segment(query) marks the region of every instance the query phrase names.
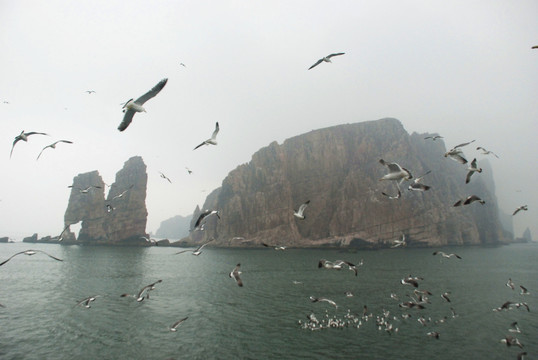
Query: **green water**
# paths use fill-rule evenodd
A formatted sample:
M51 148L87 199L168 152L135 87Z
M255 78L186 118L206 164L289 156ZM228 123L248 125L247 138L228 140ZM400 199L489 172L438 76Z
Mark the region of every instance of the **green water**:
M187 254L173 255L175 248L82 247L15 243L0 245L0 260L25 249L40 249L64 260L60 263L42 254L17 256L0 268L0 322L0 359L386 359L414 359L421 357L440 359L515 359L518 352L527 351L529 359L538 358L538 260L538 246L531 244L484 248L478 247L444 249L458 253L463 259L442 259L432 255L433 249L397 249L344 253L333 250L254 250L205 248L200 257ZM327 328L315 331L302 328L299 324L312 312L320 320L330 317L342 319L348 312L361 318L364 304L373 316L359 327ZM400 284L400 279L410 274L423 277L419 287L433 293L425 309L402 309L397 304L412 294L412 287ZM331 260L341 259L356 263L364 261L356 278L352 271L317 269L320 258ZM499 343L515 320L523 331L515 336L524 344L524 350ZM133 293L158 279L163 279L150 294L150 298L139 303L133 298L120 298L121 293ZM390 321L398 331L391 334L376 326L375 317L390 310ZM491 311L508 300L528 303L530 312L522 308L499 312ZM241 289L227 274L240 262L244 285ZM504 285L509 278L528 289L532 295L523 296ZM100 295L90 308L75 305L77 301L92 295ZM337 303L338 309L327 303L312 303L309 296L330 298ZM171 324L184 317L189 317L175 332L168 331ZM444 291L450 291L451 304L439 297ZM441 334L438 340L425 334L436 330ZM431 320L423 327L417 320L420 316ZM395 293L401 301L391 299L390 293ZM409 313L411 318L403 319L401 313ZM452 317L451 306L459 316ZM446 322L435 323L446 316ZM347 291L355 296L345 297Z

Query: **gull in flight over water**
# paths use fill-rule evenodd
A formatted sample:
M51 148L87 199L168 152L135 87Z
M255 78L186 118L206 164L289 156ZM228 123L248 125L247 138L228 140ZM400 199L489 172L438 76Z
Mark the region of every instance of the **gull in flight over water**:
M166 84L168 79L166 78L162 80L149 91L134 101L131 99L127 101L123 107L124 117L118 128L119 131L124 131L129 125L132 121L133 117L136 112L147 112L143 106L145 102L154 97L163 89Z
M524 210L522 211L526 211L528 210L528 206L527 205L523 205L519 207L514 211L513 216L517 214L518 212Z
M39 132L31 132L25 133L24 130L17 136L16 136L13 142L10 154L10 158L11 158L14 147L18 141L19 142L21 140L27 142L28 140L28 136L37 134L42 135L47 135L48 137L48 134Z
M332 63L331 58L335 56L340 56L346 54L342 52L343 53L334 53L326 56L318 60L316 63L309 67L308 71L309 70L315 67L323 62Z
M189 318L187 317L185 317L172 324L171 328L170 326L170 331L175 332L177 331L177 327L186 320Z
M281 250L282 250L282 251L286 249L286 246L279 246L281 245L272 246L262 242L262 245L265 247L273 247L275 251L276 249L277 251Z
M44 147L39 154L36 159L36 161L39 159L44 150L48 148L55 149L57 144L60 143L64 143L73 144L73 142L68 140L59 140L51 144Z
M338 306L334 301L327 298L322 297L318 298L314 297L315 296L310 296L310 300L313 302L326 302L335 307L336 308L338 308Z
M485 203L485 201L475 195L471 195L467 197L467 198L459 200L453 205L454 207L471 204L473 202L477 201L481 204L484 205Z
M215 129L210 139L206 140L194 148L193 150L195 150L204 145L217 145L217 142L216 137L219 131L219 124L217 121L216 124Z
M445 258L449 258L453 256L454 256L459 259L463 259L460 256L454 253L448 253L448 254L442 251L435 251L433 254L434 256L439 254L440 255Z
M78 302L74 307L82 305L87 308L91 308L90 303L96 300L97 297L100 297L100 295L93 295L79 301Z
M1 263L0 262L0 266L4 265L6 263L14 257L21 254L27 255L29 256L34 255L39 252L44 254L55 260L59 261L63 261L64 260L55 257L43 251L39 250L24 250L26 251L19 252L13 255L6 260Z
M131 296L136 298L137 302L141 302L145 299L149 299L149 291L153 290L155 289L155 285L162 282L162 280L159 280L155 282L145 286L139 291L137 295L123 294L119 296L122 297L131 297Z
M402 234L402 238L401 239L397 239L393 240L393 246L392 244L391 248L401 247L405 247L407 245L406 241L405 234Z
M304 212L306 208L310 202L310 200L309 200L302 204L301 204L298 210L294 210L294 214L293 215L299 219L303 220L307 217L304 214Z
M192 255L198 256L202 253L202 249L210 242L214 240L215 239L211 239L194 250L183 250L176 253L174 254L180 254L182 253L191 251L192 253Z
M207 210L201 213L195 223L194 229L192 231L199 229L201 229L202 224L203 226L202 220L211 215L216 215L219 220L220 220L219 210L211 210L207 209Z
M335 260L334 262L323 259L320 259L318 263L318 268L332 269L337 270L341 270L343 267L343 265L347 265L349 269L349 270L354 271L356 277L358 273L357 270L357 265L354 264L350 262L342 260ZM362 266L362 259L361 262L358 266Z
M392 200L395 199L399 199L401 196L401 192L399 188L397 194L398 195L393 196L388 194L384 192L382 192L382 195L387 197Z
M240 270L240 264L239 262L231 273L230 271L229 277L234 279L239 287L243 287L243 283L240 277L238 276L242 273Z
M477 166L477 162L476 158L474 158L471 163L469 167L467 168L468 172L466 178L466 184L470 182L471 177L474 173L475 172L481 173L482 172L482 168L478 168Z

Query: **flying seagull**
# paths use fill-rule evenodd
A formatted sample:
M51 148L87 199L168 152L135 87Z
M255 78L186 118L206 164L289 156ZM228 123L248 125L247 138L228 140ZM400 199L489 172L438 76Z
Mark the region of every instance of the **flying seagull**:
M393 246L392 244L391 248L401 247L405 247L407 245L405 237L405 234L402 234L402 238L401 239L397 239L393 240Z
M86 90L85 92L89 94L96 93L96 91L92 90Z
M121 193L120 194L113 197L112 200L114 200L118 198L122 198L128 191L134 187L134 185L132 185L127 189L125 190Z
M387 197L392 200L393 199L399 199L401 196L401 192L399 188L397 193L398 194L393 196L384 192L382 192L382 195Z
M179 254L190 251L192 251L192 255L199 256L202 252L203 247L204 247L210 242L214 240L215 239L211 239L194 250L183 250L176 253L175 253L176 255Z
M75 187L71 185L67 187L70 188L74 188L78 190L79 190L80 193L84 194L88 193L91 189L92 188L103 188L100 186L95 186L91 185L83 189L78 187Z
M519 207L514 211L513 216L517 214L518 212L524 210L522 211L526 211L528 210L528 206L527 205L523 205Z
M432 172L431 171L427 171L426 173L416 178L412 184L410 186L409 184L408 190L413 191L426 191L430 189L431 187L427 185L420 183L424 176L425 176Z
M77 303L75 306L75 307L80 305L84 305L84 307L88 308L92 307L90 305L91 302L95 301L97 297L100 297L100 295L93 295L79 301Z
M216 137L219 131L219 124L220 123L216 122L216 126L214 131L210 139L206 140L194 148L193 150L195 150L200 147L204 145L217 145Z
M131 296L136 298L137 302L141 302L145 299L149 299L149 291L153 290L155 289L155 285L162 282L162 280L159 280L155 282L145 286L139 291L137 295L123 294L119 296L124 297L129 297Z
M170 331L174 332L177 331L177 327L186 320L188 319L188 317L184 317L186 318L183 318L179 320L173 324L172 325L170 328Z
M334 301L327 298L322 297L318 298L311 296L310 295L310 300L313 302L326 302L328 303L336 308L338 308L337 304Z
M124 117L118 128L119 131L124 131L128 127L132 120L135 113L138 112L146 112L143 106L144 103L155 96L163 89L166 84L168 79L166 78L162 80L149 91L140 97L135 101L132 99L128 100L123 107Z
M187 170L188 174L192 174L192 170L191 170L187 167L184 168Z
M524 286L520 285L521 290L520 295L529 295L530 293Z
M471 204L473 202L477 201L481 204L484 205L485 203L485 201L475 195L471 195L467 197L467 198L459 200L453 205L454 207Z
M476 150L482 150L481 154L482 154L486 155L491 154L498 158L500 157L491 151L484 149L486 148L481 147L477 147Z
M207 217L211 215L216 215L219 220L220 218L219 211L217 210L211 210L207 209L207 210L201 213L198 218L196 222L193 230L199 229L202 224L202 220Z
M229 277L234 279L239 287L243 287L243 283L240 277L238 276L241 274L240 267L240 263L238 263L234 269L230 272Z
M357 266L354 264L350 262L342 260L335 260L334 262L323 259L320 259L318 263L318 268L332 269L337 270L341 270L343 266L343 265L347 265L349 269L349 270L354 271L356 277L357 275ZM362 263L358 265L362 265Z
M18 141L19 142L21 140L27 142L28 138L28 136L37 134L42 135L47 135L48 137L48 134L39 132L31 132L25 133L24 130L17 136L16 136L13 142L12 147L10 154L10 158L11 158L14 147Z
M160 173L160 177L167 180L170 184L171 182L171 181L164 173L160 172L158 173Z
M460 256L454 253L450 253L448 254L442 251L435 251L433 254L434 256L439 254L440 255L445 258L449 258L453 256L454 256L459 259L463 259Z
M273 247L275 251L276 249L277 251L282 250L282 251L286 250L286 246L276 245L277 246L272 246L262 242L262 245L265 247Z
M461 149L460 148L470 144L474 142L476 140L472 140L472 141L460 144L455 146L450 150L444 154L445 157L449 157L459 163L463 164L467 163L467 160L463 157L463 153Z
M320 63L325 62L331 63L332 61L330 59L335 56L340 56L346 54L344 53L334 53L329 55L328 55L318 60L316 63L309 67L308 71L309 70L315 67L320 64Z
M381 159L380 158L379 163L388 167L389 173L380 178L379 181L386 180L390 180L397 181L398 184L405 180L408 180L412 178L412 174L406 169L402 167L396 163L388 163Z
M434 141L438 139L443 138L443 136L437 135L433 136L428 136L423 139L432 139Z
M149 244L154 243L156 247L157 245L158 247L158 242L157 240L150 237L140 236L140 238L146 240L144 241L151 243ZM108 212L108 207L111 205L107 205L107 210ZM112 209L111 212L113 209L111 206Z
M30 256L35 254L38 252L42 253L46 255L55 260L59 261L63 261L64 260L55 257L43 251L39 250L24 250L26 251L19 252L13 255L6 260L1 263L0 262L0 266L4 265L6 263L14 257L18 255L23 254Z
M466 178L466 184L470 182L471 177L474 173L475 172L481 173L482 172L482 168L478 168L477 166L477 162L476 158L474 158L471 163L469 167L467 168L468 172Z
M73 144L73 142L68 140L59 140L51 144L44 147L41 151L36 159L36 161L37 161L45 149L49 148L54 149L56 148L56 144L60 143L64 143Z
M505 285L513 290L515 289L515 286L511 278L510 277Z
M305 203L301 204L298 210L294 210L294 214L293 215L299 219L303 220L307 217L304 214L304 212L306 208L310 202L310 200L307 200Z
M451 301L448 296L449 294L450 296L450 292L446 292L442 294L441 293L441 297L448 302L452 302Z

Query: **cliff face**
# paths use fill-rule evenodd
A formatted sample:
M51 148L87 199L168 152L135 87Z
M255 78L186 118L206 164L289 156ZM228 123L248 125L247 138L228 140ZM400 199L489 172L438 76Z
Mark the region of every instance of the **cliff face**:
M75 239L75 234L67 230L63 236L65 242L80 241L90 243L145 243L140 237L145 235L145 230L147 218L147 212L145 204L147 178L146 167L141 157L133 157L127 161L122 169L116 175L116 181L111 185L106 201L104 195L105 184L97 171L81 174L74 178L69 202L64 217L65 227L82 221L78 239Z
M496 199L484 184L482 176L492 180L490 172L475 174L469 184L465 184L466 167L442 156L446 151L443 140L424 140L424 135L407 133L399 121L392 119L382 120L342 125L310 132L287 140L281 146L275 142L255 153L250 162L235 169L223 180L222 187L209 198L203 208L220 209L222 219L206 226L203 236L206 240L214 236L218 245L238 246L246 244L232 239L240 236L252 244L267 243L295 246L337 245L341 246L361 244L386 245L405 234L409 245L431 245L495 243L503 239L498 220ZM394 195L398 192L395 182L379 181L388 169L379 163L379 159L397 163L410 170L415 178L431 170L422 182L432 187L429 191L422 193L407 191L408 182L402 184L402 198L392 200L382 195L382 191ZM461 207L452 207L457 200L475 193L487 202L483 206L477 203ZM305 212L306 220L299 220L293 217L293 210L307 200L311 201ZM464 151L473 152L472 146Z
M162 221L158 229L154 235L159 238L163 238L178 239L188 235L189 231L189 225L191 221L192 215L185 217L178 215L174 217L163 221Z

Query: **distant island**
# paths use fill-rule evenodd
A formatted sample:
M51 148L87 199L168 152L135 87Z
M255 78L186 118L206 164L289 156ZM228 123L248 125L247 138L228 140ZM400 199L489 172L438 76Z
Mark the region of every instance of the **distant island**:
M267 244L294 247L388 248L395 240L404 236L408 247L455 245L502 244L515 241L509 230L503 229L499 215L491 167L487 159L479 160L484 172L473 176L469 184L465 183L466 167L444 156L447 149L442 139L433 140L424 138L435 134L408 134L397 119L387 119L340 125L312 131L286 140L281 144L274 142L256 152L249 163L241 165L230 172L219 187L208 195L203 206L195 208L192 217L177 217L163 221L156 236L182 239L176 242L162 241L163 246L191 246L212 240L212 245L222 247L246 247ZM64 219L66 230L60 235L38 239L36 234L24 241L93 245L153 245L146 233L147 211L145 203L147 182L146 166L140 156L128 160L118 173L105 198L106 185L97 171L77 175L74 179ZM398 188L394 181L378 181L387 171L379 159L400 164L412 173L414 179L401 183L401 196L396 196ZM187 232L205 209L219 210L220 220L215 216L207 218L203 231ZM407 190L412 181L426 172L422 183L431 187L429 191L419 192ZM472 194L478 195L485 203L454 207L455 202ZM306 200L311 200L302 221L293 216L294 210ZM76 239L69 226L81 222L81 230ZM473 147L462 149L473 157ZM511 226L511 219L504 215L503 222Z

